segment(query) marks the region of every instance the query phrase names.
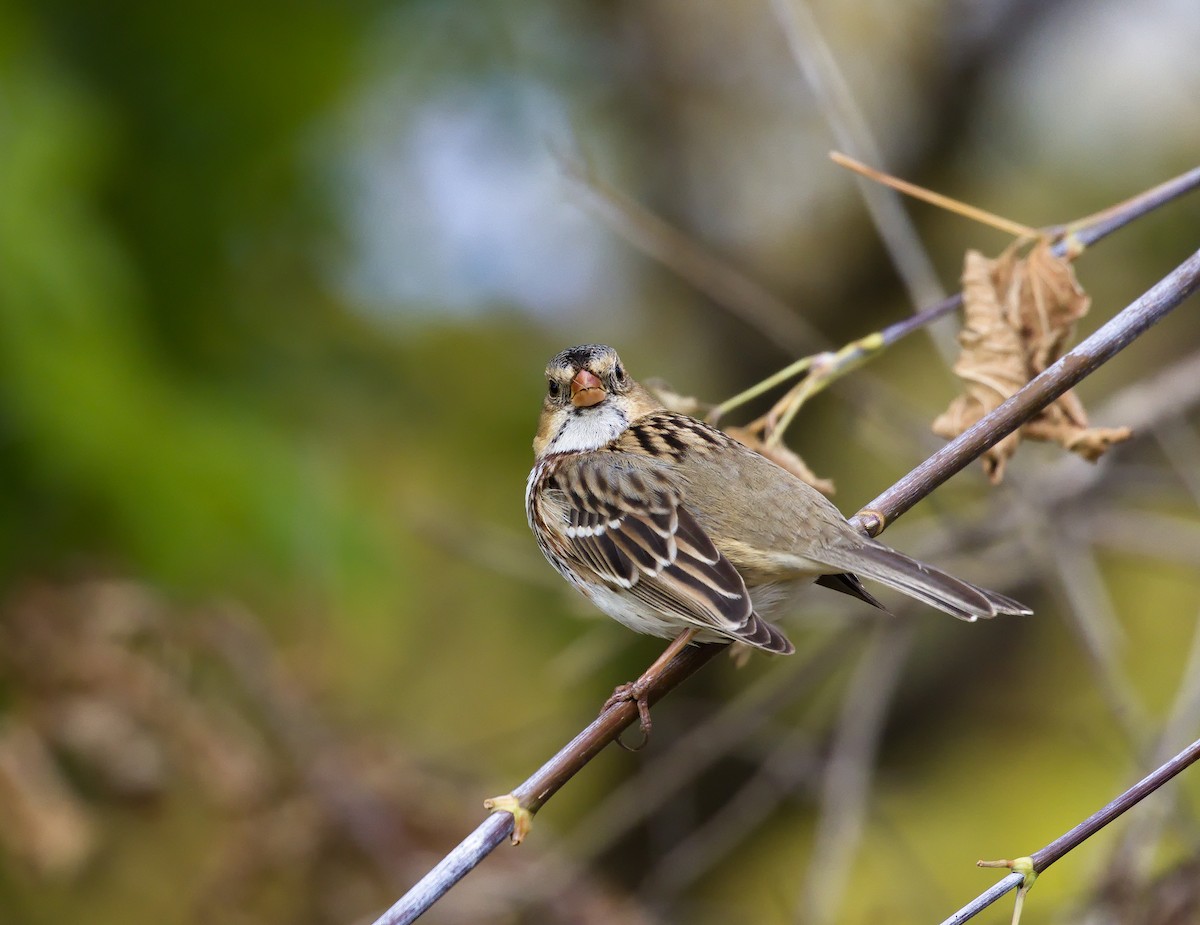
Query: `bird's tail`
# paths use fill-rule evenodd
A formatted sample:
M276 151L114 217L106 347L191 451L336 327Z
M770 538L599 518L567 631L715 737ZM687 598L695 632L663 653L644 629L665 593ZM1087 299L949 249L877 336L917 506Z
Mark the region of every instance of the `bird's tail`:
M970 622L1003 614L1027 615L1033 613L1030 608L1007 596L975 586L881 544L869 543L860 547L826 550L830 555L822 556L830 565L879 582L958 618Z

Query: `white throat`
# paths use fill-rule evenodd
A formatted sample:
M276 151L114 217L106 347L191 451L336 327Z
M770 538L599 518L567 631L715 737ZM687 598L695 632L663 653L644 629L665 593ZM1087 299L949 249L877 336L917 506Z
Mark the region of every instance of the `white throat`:
M569 413L565 422L548 445L546 452L553 453L587 451L601 448L619 436L628 427L628 420L625 413L607 400L600 406Z

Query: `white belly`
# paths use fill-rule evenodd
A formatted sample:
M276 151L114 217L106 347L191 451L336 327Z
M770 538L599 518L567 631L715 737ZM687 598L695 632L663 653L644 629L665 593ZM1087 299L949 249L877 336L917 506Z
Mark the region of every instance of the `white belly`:
M582 593L604 613L635 632L666 638L673 638L688 627L678 618L671 618L651 609L645 604L623 590L605 587L587 587L576 585Z

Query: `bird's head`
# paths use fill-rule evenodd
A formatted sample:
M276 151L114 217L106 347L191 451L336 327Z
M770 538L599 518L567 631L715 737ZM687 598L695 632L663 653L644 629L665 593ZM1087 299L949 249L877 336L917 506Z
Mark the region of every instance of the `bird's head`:
M555 356L546 367L547 388L534 446L536 455L597 449L615 439L632 421L651 411L661 409L661 403L629 376L616 351L606 345L588 344L567 349Z

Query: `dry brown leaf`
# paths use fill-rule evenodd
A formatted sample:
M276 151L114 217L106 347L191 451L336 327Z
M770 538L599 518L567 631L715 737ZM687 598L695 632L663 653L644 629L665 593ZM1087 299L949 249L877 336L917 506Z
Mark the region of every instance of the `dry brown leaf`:
M992 411L1061 356L1072 335L1074 323L1087 312L1091 300L1077 282L1071 263L1055 256L1046 240L1038 241L1024 258L1019 256L1020 241L993 261L974 251L967 251L963 272L964 327L958 338L963 349L953 368L967 388L933 424L933 432L950 440ZM982 460L988 478L994 483L1001 482L1007 462L1023 438L1054 442L1094 462L1109 446L1131 436L1128 428L1089 428L1086 413L1077 396L1070 390L1032 420L987 451Z
M1128 439L1133 434L1130 427L1104 428L1091 428L1087 426L1087 418L1081 402L1073 391L1069 391L1035 418L1026 424L1023 429L1024 435L1035 440L1052 441L1092 462L1098 460L1110 446Z

